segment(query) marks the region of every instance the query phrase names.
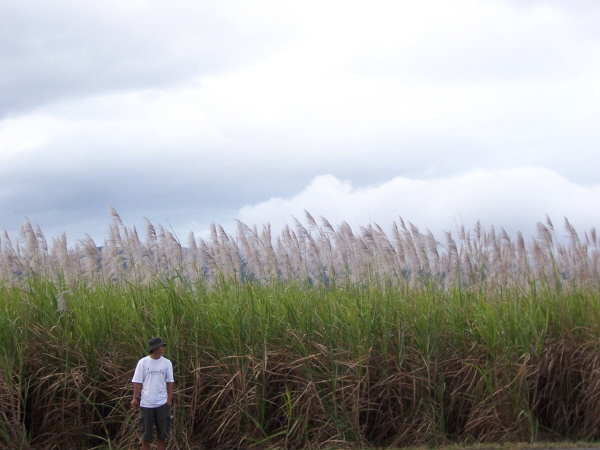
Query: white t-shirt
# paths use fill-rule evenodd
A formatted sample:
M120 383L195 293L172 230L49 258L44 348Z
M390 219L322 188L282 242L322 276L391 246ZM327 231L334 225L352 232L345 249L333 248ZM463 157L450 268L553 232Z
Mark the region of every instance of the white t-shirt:
M161 406L167 402L168 396L166 383L170 382L174 382L172 363L166 358L161 356L159 359L154 359L149 355L138 361L132 380L133 383L142 383L140 407L153 408Z

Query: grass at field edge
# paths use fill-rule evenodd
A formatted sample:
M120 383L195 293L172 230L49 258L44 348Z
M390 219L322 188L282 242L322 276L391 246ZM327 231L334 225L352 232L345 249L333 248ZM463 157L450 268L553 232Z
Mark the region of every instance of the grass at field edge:
M600 442L570 441L551 441L553 442L519 443L503 443L499 444L487 443L465 444L466 445L456 444L436 447L420 446L413 447L385 448L385 450L585 450L600 450ZM354 447L349 447L353 450L384 450L383 448L371 447L358 448ZM120 450L113 447L97 447L93 450ZM348 447L330 447L329 450L343 450ZM191 446L191 450L206 450L199 447ZM275 447L273 450L282 450Z
M422 446L418 447L405 447L400 450L535 450L558 449L600 449L600 442L568 441L551 441L553 442L517 443L507 443L497 444L489 443L467 444L463 445L459 444L454 444L449 446L431 447ZM378 450L376 449L362 449L365 450Z

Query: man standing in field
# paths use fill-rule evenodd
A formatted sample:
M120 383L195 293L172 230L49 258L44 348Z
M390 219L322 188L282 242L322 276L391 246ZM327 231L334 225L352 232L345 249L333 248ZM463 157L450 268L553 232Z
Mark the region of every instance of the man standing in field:
M141 436L142 450L150 450L150 443L152 438L154 425L156 425L157 443L157 450L165 450L167 441L170 437L170 432L172 416L170 411L172 404L174 378L173 377L173 369L171 361L164 357L166 343L159 336L149 340L149 355L139 360L136 367L132 380L134 384L133 398L131 402L131 408L135 408L139 405L141 409L138 426Z

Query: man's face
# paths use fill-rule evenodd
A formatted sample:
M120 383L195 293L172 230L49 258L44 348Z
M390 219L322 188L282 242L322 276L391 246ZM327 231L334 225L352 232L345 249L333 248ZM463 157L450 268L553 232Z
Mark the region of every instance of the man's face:
M153 353L156 358L163 356L163 355L165 352L165 346L162 346L155 349L154 349Z

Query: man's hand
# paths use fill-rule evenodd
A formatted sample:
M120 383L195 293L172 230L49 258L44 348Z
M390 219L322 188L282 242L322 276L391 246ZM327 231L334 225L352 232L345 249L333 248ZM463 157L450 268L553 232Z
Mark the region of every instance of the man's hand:
M131 408L134 409L138 406L138 399L140 395L140 393L142 389L142 384L140 383L134 383L133 398L130 404Z
M167 391L167 403L169 406L170 407L172 406L173 394L173 382L168 382L166 383Z

